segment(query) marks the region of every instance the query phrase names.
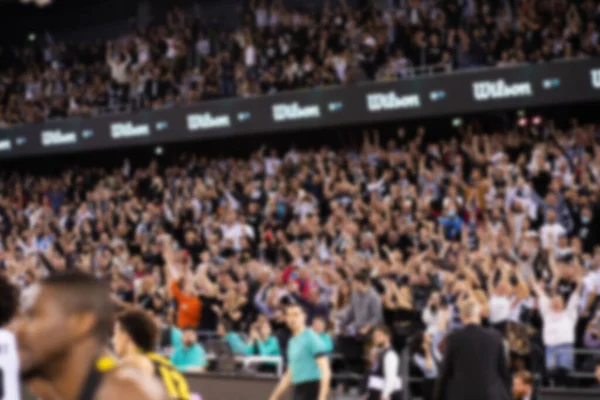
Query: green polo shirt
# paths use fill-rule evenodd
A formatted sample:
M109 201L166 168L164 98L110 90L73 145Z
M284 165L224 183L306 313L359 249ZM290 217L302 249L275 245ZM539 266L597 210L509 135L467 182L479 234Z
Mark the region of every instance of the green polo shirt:
M288 344L287 354L288 358L288 367L291 372L292 384L298 384L315 381L319 381L321 377L321 372L316 362L316 359L326 354L325 345L317 333L310 329L305 329L303 332L291 338Z

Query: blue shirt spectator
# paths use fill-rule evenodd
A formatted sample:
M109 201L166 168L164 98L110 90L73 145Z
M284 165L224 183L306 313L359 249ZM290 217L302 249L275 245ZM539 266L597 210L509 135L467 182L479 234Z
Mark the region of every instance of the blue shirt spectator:
M311 327L313 331L317 334L322 341L324 346L324 353L329 354L333 353L334 345L332 336L328 333L326 331L327 324L326 320L320 317L316 317L318 318L313 319Z
M183 344L183 332L178 328L174 326L171 326L170 331L170 340L171 346L175 349L182 346Z
M202 346L197 343L197 336L194 329L186 329L184 333L182 342L176 347L170 359L174 366L180 371L186 371L203 372L206 368L208 363L206 353Z
M446 215L439 218L439 222L443 229L445 238L449 240L459 239L461 235L463 222L461 218L457 214L456 209L451 208L447 211Z
M252 353L260 356L271 357L276 356L280 356L281 352L278 340L272 333L271 327L269 323L263 323L258 330L251 331L251 335L254 344L251 348Z
M221 322L216 329L218 333L229 346L232 352L236 355L252 355L252 346L249 346L242 338L240 334L232 331L225 323Z
M240 334L234 332L230 332L225 336L225 340L229 345L233 353L237 355L251 355L252 351L251 347L246 344L242 338Z
M201 372L205 370L208 363L206 353L202 346L197 343L192 343L189 347L183 346L176 349L171 356L171 361L176 368L180 371L192 371Z

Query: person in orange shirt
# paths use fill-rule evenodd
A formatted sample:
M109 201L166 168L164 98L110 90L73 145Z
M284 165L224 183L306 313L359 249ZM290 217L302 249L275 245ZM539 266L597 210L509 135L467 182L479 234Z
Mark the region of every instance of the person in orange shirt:
M182 285L177 281L172 281L170 289L173 297L177 303L178 307L177 322L177 326L181 329L189 327L198 327L200 322L202 309L202 303L195 293L193 282L182 279L184 285ZM183 291L180 287L183 286Z

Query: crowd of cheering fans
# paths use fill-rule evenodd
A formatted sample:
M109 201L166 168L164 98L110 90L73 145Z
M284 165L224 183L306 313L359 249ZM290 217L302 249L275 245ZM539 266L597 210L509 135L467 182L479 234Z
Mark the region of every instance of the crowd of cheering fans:
M412 133L403 129L383 144L378 132L366 132L361 149L290 150L282 154L262 148L245 159L201 157L187 154L170 164L132 165L126 161L121 169L72 168L54 176L37 176L5 171L0 183L0 270L23 289L53 271L78 268L110 282L116 303L148 309L167 328L164 343L174 345L173 360L180 369L201 371L209 367L208 352L198 342L198 332L211 332L225 340L234 355L281 356L289 337L281 309L289 303L302 305L314 330L322 336L328 352L341 354L348 368L361 371L370 358L364 347L373 328L383 323L390 327L396 349L409 348L412 367L424 377L426 398L437 373L446 334L462 324L457 311L466 299L480 303L486 324L499 330L507 340L512 371L532 370L549 384L571 384L571 370L593 371L597 360L593 355L575 356L573 349L600 349L600 235L600 149L597 125L576 125L561 131L549 123L531 129L477 134L470 126L440 141L429 136L423 126Z
M573 2L565 0L492 0L484 2L461 0L419 0L375 1L365 8L352 8L343 0L324 1L318 11L285 8L281 0L250 0L240 3L241 24L232 31L227 31L189 10L177 9L167 14L162 23L156 23L110 41L78 42L59 42L50 35L40 35L36 40L21 47L4 47L0 53L0 128L70 116L88 116L122 111L162 108L225 97L247 97L305 88L319 88L370 80L394 80L409 76L488 66L505 66L598 55L599 6L596 0Z

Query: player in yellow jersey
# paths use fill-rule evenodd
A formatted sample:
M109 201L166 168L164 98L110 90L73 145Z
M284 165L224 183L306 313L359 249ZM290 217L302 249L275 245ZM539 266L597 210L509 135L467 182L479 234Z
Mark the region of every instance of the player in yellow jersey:
M124 364L130 365L147 374L156 376L162 381L170 400L190 400L189 386L183 374L176 370L168 359L159 355L154 352L157 343L158 327L150 315L141 310L131 309L120 314L117 318L114 336L114 346L117 356L121 358Z

